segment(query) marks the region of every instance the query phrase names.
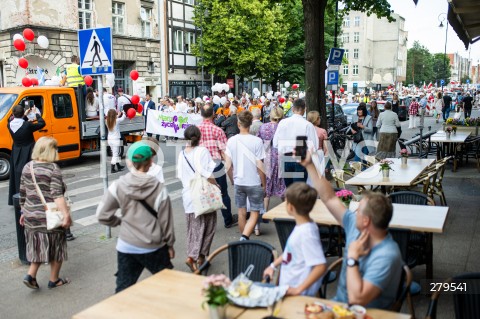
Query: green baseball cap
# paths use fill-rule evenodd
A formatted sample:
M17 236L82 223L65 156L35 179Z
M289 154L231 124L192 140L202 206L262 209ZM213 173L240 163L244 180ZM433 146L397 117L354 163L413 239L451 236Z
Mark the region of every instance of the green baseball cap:
M142 162L147 160L151 158L153 154L152 155L151 147L145 143L140 141L139 141L130 146L127 153L127 158L133 162Z

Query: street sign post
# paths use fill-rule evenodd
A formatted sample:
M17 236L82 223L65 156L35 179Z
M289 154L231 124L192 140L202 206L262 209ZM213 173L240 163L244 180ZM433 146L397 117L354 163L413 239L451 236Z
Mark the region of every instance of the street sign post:
M336 48L332 48L330 52L328 61L329 65L341 65L345 49Z
M104 189L105 194L108 190L107 155L107 135L106 137L103 98L103 84L102 75L113 73L113 50L112 33L110 27L103 28L78 30L79 57L80 59L80 71L82 75L96 75L98 83L99 103L100 137L100 175L103 179ZM106 237L111 239L111 230L109 226L106 229Z
M330 70L327 73L327 85L338 85L339 79L339 73L338 71Z
M334 112L335 96L335 92L339 83L339 67L342 63L343 57L345 50L338 48L331 48L331 49L328 61L327 82L328 85L332 85L332 113L331 111L332 117L332 127L334 124ZM336 47L336 30L335 33L335 39L334 44ZM336 24L335 27L336 29Z

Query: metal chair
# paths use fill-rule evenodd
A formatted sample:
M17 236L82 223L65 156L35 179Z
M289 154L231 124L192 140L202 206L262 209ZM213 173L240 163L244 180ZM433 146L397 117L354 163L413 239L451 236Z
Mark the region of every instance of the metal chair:
M455 313L455 319L476 319L480 318L480 273L466 273L448 279L443 283L448 284L454 283L457 285L467 279L467 286L468 290L453 294ZM439 289L432 295L425 319L437 319L437 312L438 300L441 293Z
M250 276L251 281L263 281L263 272L277 257L277 253L274 247L267 243L255 240L249 240L247 241L237 241L226 244L220 247L210 254L203 265L194 273L199 274L206 275L214 258L224 251L228 251L228 264L229 270L228 277L232 280L247 269L248 266L252 264L255 267Z

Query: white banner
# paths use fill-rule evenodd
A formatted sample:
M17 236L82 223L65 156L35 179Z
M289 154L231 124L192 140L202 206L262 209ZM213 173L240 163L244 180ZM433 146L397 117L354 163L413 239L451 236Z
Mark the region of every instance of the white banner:
M165 136L184 138L184 132L186 128L192 125L199 125L202 121L201 115L197 114L170 112L163 112L149 109L148 112L146 129L147 133L155 134Z

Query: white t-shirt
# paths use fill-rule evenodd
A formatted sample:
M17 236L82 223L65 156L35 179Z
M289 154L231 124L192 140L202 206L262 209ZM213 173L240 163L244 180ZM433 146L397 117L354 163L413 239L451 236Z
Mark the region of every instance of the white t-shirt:
M152 162L152 164L148 172L147 171L147 175L154 177L161 183L163 183L165 182L164 177L163 170L162 166L158 165L157 164Z
M176 106L176 112L185 113L187 112L188 108L188 107L187 103L183 102L179 103L177 103Z
M282 257L282 262L280 274L280 285L287 285L291 287L297 287L305 281L314 266L327 263L325 257L320 239L318 227L314 222L310 222L296 226L288 239ZM301 294L304 295L315 296L321 284L322 277L320 278Z
M106 93L104 91L103 95L104 113L106 115L110 109L115 109L116 111L116 98L112 94Z
M256 161L265 159L265 152L262 139L249 134L237 134L228 140L225 154L231 158L233 165L234 184L242 186L256 186L261 185L261 180L257 170L257 166Z
M177 176L181 181L183 186L182 196L185 213L194 213L190 188L190 182L195 177L195 173L190 166L191 165L195 171L199 171L204 178L209 178L212 174L215 167L215 162L213 161L209 151L204 147L198 146L189 152L181 151L178 157ZM185 156L188 160L188 163L185 158Z

